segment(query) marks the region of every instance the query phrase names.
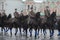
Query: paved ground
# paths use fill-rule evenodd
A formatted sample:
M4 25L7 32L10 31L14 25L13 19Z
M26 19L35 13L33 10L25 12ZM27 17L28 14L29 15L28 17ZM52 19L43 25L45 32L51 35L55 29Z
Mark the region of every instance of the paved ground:
M55 31L54 36L50 38L49 35L49 30L47 28L46 32L47 30L47 33L45 37L42 32L42 35L41 32L38 39L38 37L35 39L34 34L34 29L33 32L33 36L31 37L29 37L29 31L28 33L28 37L25 36L23 32L22 31L23 36L22 37L19 33L19 30L16 36L14 35L15 31L13 28L13 32L12 37L9 32L11 31L9 31L6 33L3 32L3 34L0 30L0 40L55 40L60 40L60 37L58 35L57 37L58 31L57 30L53 30Z

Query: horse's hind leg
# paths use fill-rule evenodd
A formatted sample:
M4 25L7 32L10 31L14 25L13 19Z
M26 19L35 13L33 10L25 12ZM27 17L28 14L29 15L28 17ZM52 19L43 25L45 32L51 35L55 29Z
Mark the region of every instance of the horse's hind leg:
M44 27L43 32L43 34L46 35L46 29Z
M35 37L36 39L37 30L35 30Z
M39 30L40 30L38 26L38 36L39 34Z
M35 39L37 36L37 29L35 29Z
M26 38L27 36L27 28L26 30Z
M54 34L54 29L50 29L50 36L51 38Z
M21 27L19 27L20 34L21 36Z
M10 28L10 33L12 37L12 28Z
M15 32L16 30L15 35L16 35L18 31L18 28L15 28Z

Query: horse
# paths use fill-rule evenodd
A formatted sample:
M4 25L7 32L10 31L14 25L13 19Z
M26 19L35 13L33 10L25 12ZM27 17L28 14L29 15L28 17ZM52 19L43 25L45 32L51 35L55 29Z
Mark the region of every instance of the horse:
M35 15L35 17L30 17L29 25L30 27L29 32L30 30L30 38L32 35L32 29L35 29L35 38L39 32L40 22L41 24L40 16L40 12L37 12ZM38 28L38 32L37 34L37 30Z
M37 34L39 35L39 30L41 29L41 23L42 23L42 20L40 16L40 12L37 12L35 17L36 17L36 23L37 23L36 27L38 27L36 29L38 29L36 30L38 32ZM36 37L37 35L35 37ZM38 30L38 31L37 30Z
M9 14L7 18L7 21L5 21L6 24L5 25L7 29L6 28L6 33L9 29L10 31L11 36L12 34L13 23L14 21L13 22L14 18L13 19L11 14Z
M54 29L55 27L54 27L54 24L56 23L56 12L52 12L52 14L49 17L47 21L47 28L49 28L50 31L50 37L52 37L54 33ZM49 27L48 27L49 26Z
M1 25L1 30L3 33L3 28L5 33L6 22L7 20L7 15L5 13L2 17L1 15L1 23L2 27Z
M20 31L20 35L21 33L21 28L24 28L22 29L26 31L26 36L27 34L27 30L28 26L27 21L28 15L25 16L24 15L20 16L18 19L14 19L17 20L13 23L16 30L15 35L16 35L18 31L18 27Z

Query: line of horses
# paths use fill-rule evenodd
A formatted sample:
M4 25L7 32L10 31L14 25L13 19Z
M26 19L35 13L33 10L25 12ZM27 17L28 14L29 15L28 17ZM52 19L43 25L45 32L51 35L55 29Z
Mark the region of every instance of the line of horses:
M35 31L35 36L36 38L39 34L39 30L42 29L43 29L44 35L46 34L46 29L49 29L50 33L50 37L52 37L54 33L54 29L60 29L59 25L60 26L60 21L57 22L56 17L56 16L53 12L48 18L48 19L43 21L41 17L40 16L40 12L37 12L35 17L29 17L29 15L24 15L26 16L23 15L17 18L12 18L10 13L8 17L5 15L1 17L0 15L0 23L1 31L5 30L3 31L7 32L9 29L10 31L11 36L12 34L12 28L15 28L16 32L15 30L15 36L17 34L18 30L19 27L20 33L21 35L21 29L22 27L24 32L25 30L26 34L27 37L27 30L29 27L30 37L32 36L32 29L36 30ZM59 26L56 28L54 25L57 23Z

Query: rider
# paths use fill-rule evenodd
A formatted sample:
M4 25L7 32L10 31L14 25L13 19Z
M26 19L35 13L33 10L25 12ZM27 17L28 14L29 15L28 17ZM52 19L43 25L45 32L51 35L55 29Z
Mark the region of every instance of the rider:
M31 17L35 17L35 14L32 7L30 12L29 13L30 18Z
M18 14L17 9L15 9L14 16L16 18L20 17L19 16L19 12Z
M50 15L50 13L49 6L46 6L46 9L44 11L46 20L48 21L48 19Z

